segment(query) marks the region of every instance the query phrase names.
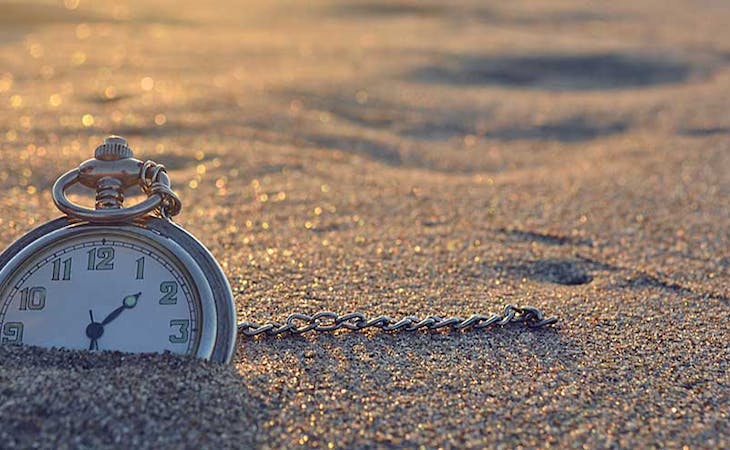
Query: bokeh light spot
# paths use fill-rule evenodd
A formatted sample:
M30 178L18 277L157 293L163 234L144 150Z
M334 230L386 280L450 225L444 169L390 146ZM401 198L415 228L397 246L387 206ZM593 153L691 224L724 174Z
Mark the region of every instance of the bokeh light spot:
M82 117L81 121L84 127L90 127L94 125L95 120L92 114L84 114Z
M49 105L52 107L56 107L60 106L62 102L62 97L58 94L52 94L49 98Z
M77 51L72 54L71 60L72 64L78 66L82 65L86 62L87 58L86 54L81 51Z
M86 39L91 36L91 28L86 24L82 23L77 26L75 30L75 34L77 38L81 40Z
M151 77L144 77L143 79L142 77L140 84L141 88L145 91L151 91L154 87L155 82L154 81Z
M9 73L5 73L1 75L0 76L0 92L5 92L9 90L12 86L13 82L13 78L11 74Z
M109 100L114 99L117 97L117 92L116 88L112 86L109 86L105 88L104 93L104 97Z
M19 95L14 95L10 97L10 104L14 109L20 108L23 104L23 100L21 96Z

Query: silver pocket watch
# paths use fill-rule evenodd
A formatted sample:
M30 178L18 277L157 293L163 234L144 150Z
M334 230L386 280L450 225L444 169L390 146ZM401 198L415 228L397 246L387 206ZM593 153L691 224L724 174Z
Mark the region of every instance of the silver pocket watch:
M171 187L164 167L151 161L143 162L135 158L123 137L110 136L95 151L94 157L60 177L53 187L53 198L56 205L66 216L48 222L25 234L0 255L0 344L21 344L72 349L113 350L128 352L171 352L228 363L233 355L237 331L235 309L231 289L221 268L205 246L169 218L180 212L181 204ZM96 191L95 210L71 202L66 195L66 190L76 183ZM147 198L136 205L123 207L124 192L135 187L140 188Z

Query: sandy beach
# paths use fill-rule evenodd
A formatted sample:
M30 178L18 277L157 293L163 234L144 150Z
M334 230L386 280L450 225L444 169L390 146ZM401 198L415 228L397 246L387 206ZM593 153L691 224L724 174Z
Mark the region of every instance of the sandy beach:
M233 364L223 365L167 355L132 355L0 346L0 448L729 448L730 439L730 4L722 0L443 2L391 0L236 2L63 0L0 3L0 249L42 223L60 216L49 191L58 176L91 156L94 148L110 133L125 136L140 158L165 164L185 209L175 220L205 243L221 264L233 288L239 319L261 323L324 310L393 316L462 316L500 312L506 303L536 306L560 322L539 331L513 326L476 332L347 332L251 339L240 335Z

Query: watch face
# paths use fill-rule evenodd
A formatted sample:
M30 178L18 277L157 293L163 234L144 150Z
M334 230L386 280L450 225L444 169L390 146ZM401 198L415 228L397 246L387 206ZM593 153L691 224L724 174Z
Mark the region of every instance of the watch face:
M170 352L208 357L213 344L215 331L215 308L210 306L210 290L203 281L205 277L192 257L170 240L133 226L121 227L90 226L56 231L38 239L15 256L0 274L0 341L4 344L22 344L73 349L112 350L131 352Z

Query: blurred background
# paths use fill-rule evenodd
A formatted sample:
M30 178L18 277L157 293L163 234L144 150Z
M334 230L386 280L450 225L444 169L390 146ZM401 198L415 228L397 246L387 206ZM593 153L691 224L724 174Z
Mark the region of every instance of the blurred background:
M582 0L489 2L468 0L449 2L390 0L240 2L236 1L0 1L0 189L4 191L0 235L6 243L21 231L56 215L48 190L57 176L87 158L107 133L125 136L141 159L154 159L167 165L187 208L179 219L195 233L207 233L234 279L248 265L302 267L291 251L314 264L322 245L347 250L354 245L381 253L441 248L449 252L485 238L485 229L526 230L588 243L600 239L641 250L642 245L678 246L675 231L659 234L681 214L699 235L708 233L708 218L728 216L717 204L727 192L727 146L729 130L730 44L728 2L720 0L587 2ZM694 250L711 256L719 244L711 240ZM467 230L468 239L450 239L457 229ZM504 239L531 240L513 233Z
M0 2L0 92L3 108L2 147L20 149L31 143L56 153L92 148L101 136L114 131L144 144L138 147L154 154L178 150L216 154L219 146L255 157L249 146L259 143L349 153L386 164L415 166L444 171L486 171L540 163L556 145L569 152L597 139L607 139L627 133L677 133L684 136L727 134L727 97L719 86L726 81L728 3L722 0L634 2L538 1L491 2L479 1L437 2L401 0L393 1L288 2L98 1L65 0ZM539 150L506 156L506 150L534 150L539 140Z

